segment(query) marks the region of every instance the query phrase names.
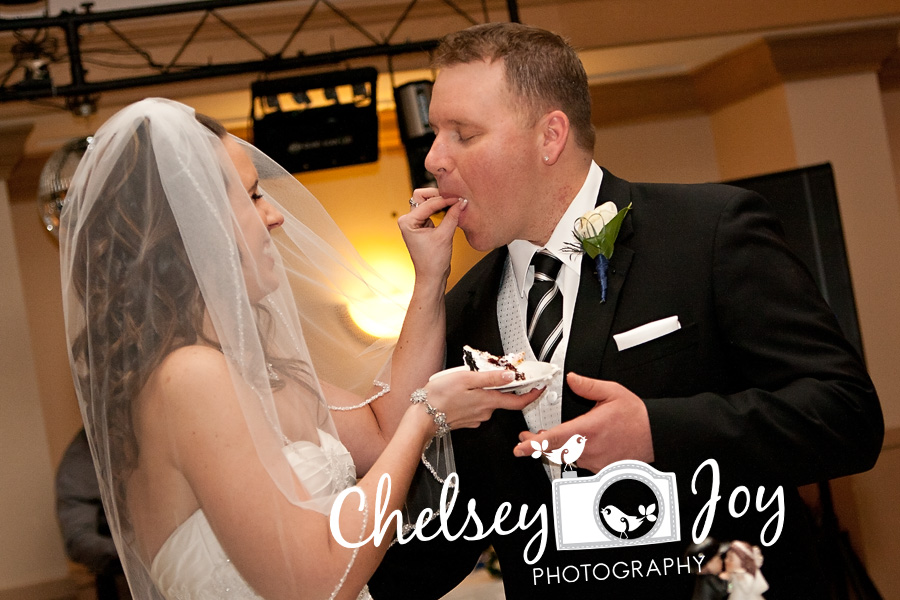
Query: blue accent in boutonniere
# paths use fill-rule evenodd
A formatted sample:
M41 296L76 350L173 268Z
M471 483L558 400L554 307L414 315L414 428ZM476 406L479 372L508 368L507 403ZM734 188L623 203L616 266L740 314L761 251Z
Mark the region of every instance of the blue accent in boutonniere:
M566 244L565 250L569 252L584 252L595 262L597 278L601 285L601 302L605 302L607 298L609 261L613 255L615 242L626 214L632 208L631 204L619 211L612 202L607 202L575 220L573 234L579 244Z

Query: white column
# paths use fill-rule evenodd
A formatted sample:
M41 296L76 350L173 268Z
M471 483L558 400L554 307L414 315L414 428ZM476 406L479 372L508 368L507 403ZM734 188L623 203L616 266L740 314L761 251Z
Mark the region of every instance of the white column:
M53 476L38 388L13 229L7 181L10 166L8 159L19 155L28 129L11 132L0 127L5 165L0 171L0 457L0 551L0 598L20 596L24 588L38 589L57 586L69 575L55 513ZM21 141L14 155L9 154L9 144L17 135Z
M900 488L897 467L900 462L900 381L897 375L897 362L900 355L900 265L896 259L900 252L900 209L883 104L875 73L859 73L787 83L785 89L798 162L802 165L830 161L833 166L863 343L869 370L878 390L884 413L887 432L884 449L873 471L833 483L837 495L843 487L850 487L857 515L840 515L842 526L852 531L854 546L864 559L870 575L885 597L895 597L900 589L896 560L900 547L894 528L900 517L897 495Z
M833 167L863 342L869 369L881 396L887 428L900 428L900 380L897 376L897 358L900 351L900 264L895 260L900 254L900 212L883 107L877 76L872 72L790 82L785 87L798 164L807 165L830 161Z

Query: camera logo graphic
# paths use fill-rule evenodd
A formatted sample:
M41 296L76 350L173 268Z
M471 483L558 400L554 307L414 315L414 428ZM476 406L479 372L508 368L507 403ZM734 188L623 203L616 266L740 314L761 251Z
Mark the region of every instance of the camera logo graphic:
M626 460L614 463L592 477L555 479L553 483L553 508L558 550L592 549L653 544L680 541L680 529L676 480L674 473L661 472L643 462Z

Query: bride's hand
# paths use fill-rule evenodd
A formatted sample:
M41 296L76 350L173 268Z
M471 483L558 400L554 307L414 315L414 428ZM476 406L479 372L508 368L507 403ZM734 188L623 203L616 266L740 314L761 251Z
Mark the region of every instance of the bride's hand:
M460 214L466 203L463 199L442 197L436 188L422 188L414 191L412 199L410 212L400 217L398 223L405 243L407 247L415 269L417 280L432 276L445 279L449 274L453 238ZM435 226L432 218L436 213L448 209L439 224Z
M534 390L522 395L483 388L507 385L512 381L512 373L508 371L488 371L482 372L460 371L443 375L430 381L424 388L427 393L427 402L436 409L446 414L446 422L453 429L478 427L481 423L489 419L495 409L521 410L538 398L543 390Z

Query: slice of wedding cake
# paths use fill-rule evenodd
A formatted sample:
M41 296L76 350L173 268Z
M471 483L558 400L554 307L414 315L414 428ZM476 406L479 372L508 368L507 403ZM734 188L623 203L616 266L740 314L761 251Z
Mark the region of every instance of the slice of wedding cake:
M520 371L517 367L525 361L525 352L509 354L502 356L496 356L484 351L476 350L465 344L463 351L463 359L465 364L473 371L504 370L510 370L514 372L516 381L522 381L526 379L525 373Z

